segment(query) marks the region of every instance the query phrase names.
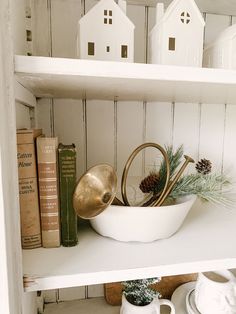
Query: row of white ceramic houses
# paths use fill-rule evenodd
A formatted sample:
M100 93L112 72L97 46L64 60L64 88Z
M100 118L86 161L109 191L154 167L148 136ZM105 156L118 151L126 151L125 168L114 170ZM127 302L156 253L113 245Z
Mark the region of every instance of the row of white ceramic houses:
M149 63L202 67L202 65L210 67L236 68L236 58L233 53L236 49L236 24L230 27L222 33L215 42L204 49L204 58L203 55L203 42L205 22L194 0L173 0L165 12L163 3L158 3L156 9L156 23L150 33L149 44L150 42L149 57ZM134 33L135 27L131 20L126 15L126 0L118 0L118 4L113 0L100 0L89 12L80 19L78 26L78 57L82 59L91 59L113 61L134 62Z

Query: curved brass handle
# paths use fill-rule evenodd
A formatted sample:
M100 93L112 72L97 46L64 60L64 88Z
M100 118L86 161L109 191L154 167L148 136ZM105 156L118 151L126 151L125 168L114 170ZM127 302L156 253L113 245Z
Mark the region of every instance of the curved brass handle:
M129 169L134 159L140 151L146 148L151 147L158 149L162 154L166 163L166 179L164 187L158 199L162 198L165 193L166 190L170 179L170 168L168 156L165 150L159 144L153 143L144 143L136 148L132 153L126 163L123 171L121 183L121 190L123 201L125 205L130 206L127 196L126 187L127 178ZM154 205L150 205L153 203L153 198L150 198L152 199L141 206L156 206Z

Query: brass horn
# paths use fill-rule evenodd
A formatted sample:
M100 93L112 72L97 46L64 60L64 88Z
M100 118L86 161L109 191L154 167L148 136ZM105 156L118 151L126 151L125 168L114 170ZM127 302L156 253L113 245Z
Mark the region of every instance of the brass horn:
M73 196L73 206L78 216L85 219L89 219L94 217L101 213L107 206L111 204L115 197L117 185L117 177L113 167L107 164L98 164L98 165L91 167L79 180L75 188Z
M161 153L166 163L166 179L165 183L164 188L159 197L160 198L163 196L167 188L169 180L170 180L170 167L167 153L166 152L163 147L158 144L154 143L144 143L136 148L132 153L126 163L123 171L121 183L121 188L122 198L125 205L130 206L127 196L126 187L128 172L132 163L134 159L140 151L146 148L151 147L158 149ZM145 206L149 206L152 202L152 197L147 203L146 201Z
M126 188L127 184L126 183L129 169L134 159L140 151L148 147L153 147L159 150L163 156L165 161L166 167L166 175L165 184L161 193L157 195L153 195L150 199L141 205L142 206L161 206L168 196L172 190L174 186L179 179L182 174L189 163L195 161L190 157L184 154L185 161L184 163L176 174L173 180L170 180L170 166L168 156L165 150L159 145L155 143L145 143L136 148L130 156L126 163L125 167L123 171L121 185L121 189L123 201L126 206L130 206L127 196Z

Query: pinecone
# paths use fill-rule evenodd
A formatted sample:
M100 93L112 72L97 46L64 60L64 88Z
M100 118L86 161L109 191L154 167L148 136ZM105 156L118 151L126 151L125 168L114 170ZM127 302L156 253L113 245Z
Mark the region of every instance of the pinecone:
M140 190L144 193L147 193L154 192L155 188L159 181L159 174L152 172L149 175L142 180L139 186Z
M202 159L197 163L195 169L196 167L197 172L205 175L210 173L211 171L212 166L211 161L204 158L205 159Z

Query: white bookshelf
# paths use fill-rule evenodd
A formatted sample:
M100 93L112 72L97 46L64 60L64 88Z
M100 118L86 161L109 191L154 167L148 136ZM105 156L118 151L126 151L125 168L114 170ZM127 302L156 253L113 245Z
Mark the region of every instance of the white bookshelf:
M127 63L59 58L41 57L15 56L15 71L17 81L28 90L37 97L69 98L115 100L132 100L178 102L192 102L216 104L236 104L236 71L219 69L197 68L159 65L135 63Z
M236 252L234 240L236 236L235 222L236 218L236 209L219 208L208 204L203 206L200 202L196 202L179 231L170 238L149 243L129 243L119 242L96 234L86 223L79 228L79 242L78 246L70 248L61 247L53 249L23 250L23 265L25 280L28 284L25 291L33 291L86 285L142 278L190 273L211 270L236 268Z
M198 134L193 144L186 141L201 153L212 150L217 156L223 156L235 165L234 157L235 111L235 90L236 76L235 71L158 66L139 64L117 64L68 59L18 56L14 59L17 82L13 94L12 65L13 53L25 54L25 9L23 1L17 1L2 0L0 24L2 30L1 47L2 63L1 80L4 84L1 90L2 117L0 143L2 148L1 169L2 194L0 214L2 247L1 252L3 263L0 268L1 278L2 312L7 313L36 313L34 304L36 293L24 293L29 301L26 305L22 299L22 259L20 243L18 193L16 178L15 108L14 97L22 104L39 109L35 119L41 118L39 127L48 127L52 121L44 111L53 109L53 105L37 103L35 97L75 98L98 99L139 100L172 101L210 103L210 106L200 106L202 121L196 133L194 128L190 130L189 138L194 140L194 134ZM141 276L173 274L236 267L235 236L235 209L231 210L195 207L187 218L181 230L169 239L148 244L127 244L100 237L89 228L80 229L80 244L75 248L61 248L53 250L42 249L23 252L23 270L26 281L32 280L26 291L59 287L71 287L85 284L119 280ZM75 26L79 17L94 1L86 1L86 7L80 7L80 1L53 1L52 6L48 5L47 1L33 1L37 9L32 11L33 41L33 45L38 55L74 56L75 46ZM212 38L217 32L235 21L236 9L235 0L195 0L202 12L210 12L206 16L207 21L206 36ZM119 310L97 302L91 307L86 299L83 307L79 307L77 301L46 305L45 314L99 313L108 314L118 314ZM142 51L147 50L142 25L145 19L145 28L152 25L154 8L141 10L139 7L132 9L138 32L137 37L141 44L137 46L136 52L141 52L138 60L144 60ZM169 115L163 114L159 120L163 120L166 125L165 133L168 129L177 144L185 131L177 132L168 123ZM185 105L179 110L176 105L176 112L172 113L172 124L177 121L178 127L183 121ZM129 3L154 6L158 0L127 0ZM208 129L216 132L216 138L224 139L224 149L213 144L217 142ZM66 116L67 108L71 109L70 100L64 101L62 116ZM214 112L217 103L225 106L225 116L221 110ZM93 145L94 132L90 127L89 148ZM195 111L191 110L189 124L195 119ZM80 124L76 110L72 110L75 116L76 123ZM172 0L162 0L167 6ZM75 133L73 128L65 136ZM124 123L120 126L127 133ZM130 135L127 140L135 142ZM70 20L65 19L69 11Z

